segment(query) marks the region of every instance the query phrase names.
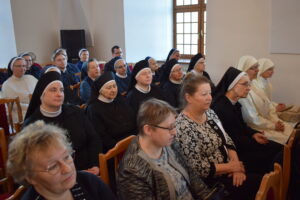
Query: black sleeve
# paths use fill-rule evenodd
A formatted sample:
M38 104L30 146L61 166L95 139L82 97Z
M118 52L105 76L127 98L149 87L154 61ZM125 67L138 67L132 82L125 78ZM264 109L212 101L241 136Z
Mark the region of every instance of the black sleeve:
M243 149L249 147L249 145L253 145L253 142L250 136L246 133L242 133L242 130L240 130L238 124L237 126L233 120L232 122L232 118L225 114L228 112L224 111L219 111L219 109L218 108L214 108L214 110L217 115L221 121L224 128L227 134L230 136L234 143L237 147L238 150Z
M82 171L78 171L77 176L77 180L78 184L82 187L85 193L86 193L87 199L94 199L113 200L117 200L117 199L108 186L98 177L92 174Z
M100 137L103 143L103 151L105 154L107 150L111 148L116 144L116 140L109 135L102 121L103 121L102 119L97 117L96 113L91 110L92 109L96 109L92 107L88 107L87 111L87 115L89 119L96 131L97 135L98 136Z
M91 164L91 166L99 166L99 158L98 160L99 153L103 152L102 151L102 146L103 144L101 139L97 134L94 129L94 128L90 122L87 117L84 116L84 129L87 136L88 150L89 161Z

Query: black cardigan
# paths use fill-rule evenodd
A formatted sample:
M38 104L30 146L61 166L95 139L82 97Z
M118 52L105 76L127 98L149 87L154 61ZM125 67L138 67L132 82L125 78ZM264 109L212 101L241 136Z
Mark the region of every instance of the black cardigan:
M86 200L102 200L100 199L107 200L115 200L116 198L107 185L102 182L100 178L92 174L86 172L80 171L78 171L77 174L76 182L78 182L70 189L76 192L79 187L84 194ZM43 200L45 199L32 187L30 187L23 196L21 200L30 200L34 199ZM78 197L74 199L81 199L79 198Z

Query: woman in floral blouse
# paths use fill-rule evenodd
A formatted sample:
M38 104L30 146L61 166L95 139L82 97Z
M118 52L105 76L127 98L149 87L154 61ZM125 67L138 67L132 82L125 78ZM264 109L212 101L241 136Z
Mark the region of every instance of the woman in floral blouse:
M229 199L254 199L255 195L260 183L261 177L254 174L246 174L244 166L242 162L240 162L233 142L224 130L218 117L210 107L211 101L212 101L210 85L208 79L193 73L188 73L185 78L181 90L181 98L183 106L183 109L176 120L177 135L175 139L179 142L180 150L184 156L186 161L189 166L197 171L202 178L210 185L212 185L216 182L222 182L230 194Z

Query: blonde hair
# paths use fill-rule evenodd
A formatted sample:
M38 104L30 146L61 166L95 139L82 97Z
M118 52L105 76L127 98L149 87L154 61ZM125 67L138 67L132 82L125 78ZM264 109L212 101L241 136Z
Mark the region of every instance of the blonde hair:
M56 126L44 123L44 121L40 120L34 123L29 125L22 130L13 140L9 145L7 166L7 170L8 174L12 175L15 181L21 184L26 186L31 185L26 181L26 177L31 174L29 173L31 161L30 160L30 154L37 150L47 150L51 146L56 143L62 142L70 152L72 148L70 143L67 138L67 131Z
M141 105L138 112L137 119L137 124L139 132L139 134L144 135L143 128L146 125L157 125L165 120L169 115L169 114L173 114L175 115L177 114L175 109L170 105L167 102L153 98L152 98L141 104Z

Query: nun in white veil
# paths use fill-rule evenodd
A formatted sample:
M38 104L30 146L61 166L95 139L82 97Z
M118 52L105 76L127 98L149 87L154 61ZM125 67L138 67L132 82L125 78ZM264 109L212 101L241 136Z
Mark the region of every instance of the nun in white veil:
M300 108L299 106L291 105L287 105L283 103L277 103L273 101L272 100L272 86L269 80L272 76L274 72L275 66L273 62L270 59L266 58L262 58L258 60L259 64L259 71L258 76L257 78L253 80L253 84L257 89L261 90L263 95L271 101L274 106L276 110L277 114L282 120L290 122L299 122L300 120Z
M264 132L265 136L270 140L283 144L285 144L287 141L294 128L295 124L287 122L280 120L276 112L275 108L268 98L264 95L262 91L258 89L252 83L251 90L246 98L238 100L242 105L242 111L243 117L246 122L251 128ZM251 81L257 78L259 64L257 60L252 56L242 56L240 59L237 67L238 69L247 73Z

